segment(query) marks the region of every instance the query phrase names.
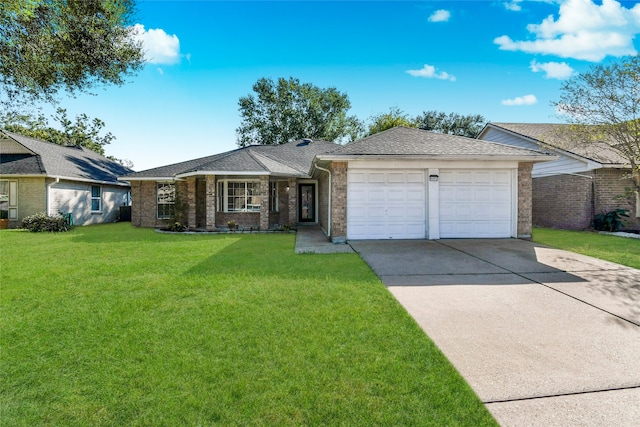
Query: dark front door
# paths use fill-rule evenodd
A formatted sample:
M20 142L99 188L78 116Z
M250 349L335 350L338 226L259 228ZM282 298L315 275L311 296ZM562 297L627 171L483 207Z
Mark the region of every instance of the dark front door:
M298 216L299 222L315 222L315 184L299 184L299 198L298 196L299 203L298 208L299 206Z

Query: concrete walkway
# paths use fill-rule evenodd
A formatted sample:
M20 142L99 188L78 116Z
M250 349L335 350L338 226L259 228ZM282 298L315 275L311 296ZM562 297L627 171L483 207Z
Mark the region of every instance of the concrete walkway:
M308 226L298 226L296 234L295 254L304 253L326 254L331 253L354 253L352 247L347 244L335 244L330 241L318 225Z
M640 426L640 271L604 261L515 239L493 240L373 241L350 242L417 322L465 378L502 426Z

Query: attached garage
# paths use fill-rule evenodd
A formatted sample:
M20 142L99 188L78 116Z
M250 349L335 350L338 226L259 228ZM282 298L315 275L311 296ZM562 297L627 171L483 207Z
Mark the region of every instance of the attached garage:
M335 243L350 240L387 239L496 238L531 237L531 169L534 163L555 160L555 156L531 150L458 136L435 133L413 128L396 127L345 145L334 151L316 156L310 175L328 184L325 216L321 213L320 224Z
M358 240L363 239L422 239L426 237L426 190L423 170L396 170L392 171L380 170L355 169L348 171L347 218L348 239Z

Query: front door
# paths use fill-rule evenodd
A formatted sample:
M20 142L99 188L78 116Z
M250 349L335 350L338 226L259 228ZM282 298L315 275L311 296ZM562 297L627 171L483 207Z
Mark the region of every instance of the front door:
M299 222L315 222L315 184L299 184L298 191L299 189L299 205L298 218Z

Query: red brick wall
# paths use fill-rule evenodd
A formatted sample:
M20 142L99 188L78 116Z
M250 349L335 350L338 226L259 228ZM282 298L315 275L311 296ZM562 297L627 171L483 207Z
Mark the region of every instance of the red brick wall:
M629 218L623 218L626 227L636 229L640 228L640 218L636 218L636 209L635 196L633 192L633 184L628 171L617 169L599 169L595 171L595 199L596 213L607 212L616 209L623 209L628 210ZM629 195L629 197L624 196Z

